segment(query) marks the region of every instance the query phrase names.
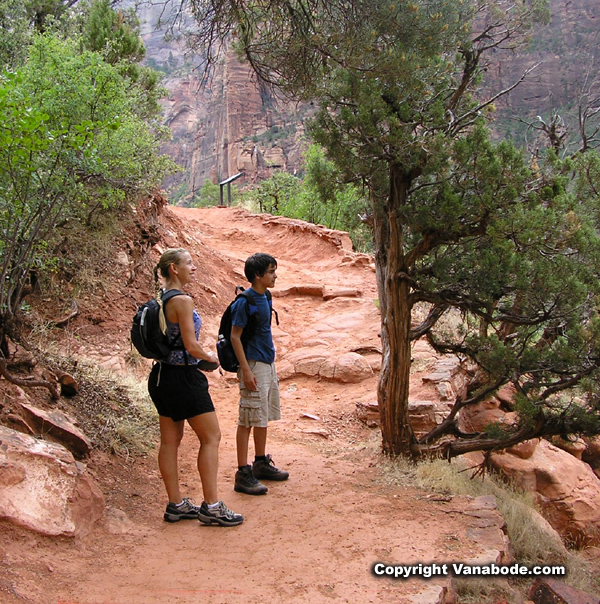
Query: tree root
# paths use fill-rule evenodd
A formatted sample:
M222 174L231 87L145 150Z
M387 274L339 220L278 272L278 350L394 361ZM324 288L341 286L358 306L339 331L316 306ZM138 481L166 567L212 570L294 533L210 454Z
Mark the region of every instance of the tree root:
M60 397L60 391L58 383L47 380L41 380L30 378L18 378L10 373L7 369L7 363L6 359L0 359L0 375L5 378L9 382L18 386L27 388L34 387L42 387L48 389L53 400L58 400Z
M72 301L71 307L71 311L67 317L57 320L51 321L51 324L57 327L61 327L67 324L74 318L78 315L79 311L76 301Z

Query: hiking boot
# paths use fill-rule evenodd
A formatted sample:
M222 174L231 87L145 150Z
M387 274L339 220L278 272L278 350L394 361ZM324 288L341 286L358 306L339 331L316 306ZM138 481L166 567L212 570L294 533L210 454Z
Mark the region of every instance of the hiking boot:
M235 481L234 490L237 492L253 495L258 495L267 494L268 488L257 480L253 474L251 466L247 465L237 471L235 475Z
M280 470L275 467L270 454L263 459L254 461L252 469L252 473L256 479L279 481L283 481L288 479L289 475L287 471Z
M214 507L209 507L204 501L201 505L198 516L199 521L205 524L210 525L215 524L223 526L235 526L241 524L244 520L243 516L232 511L225 505L223 501L219 501Z
M200 507L196 505L188 498L184 498L181 504L177 505L171 502L168 503L164 516L164 520L172 523L184 519L197 519L200 511Z

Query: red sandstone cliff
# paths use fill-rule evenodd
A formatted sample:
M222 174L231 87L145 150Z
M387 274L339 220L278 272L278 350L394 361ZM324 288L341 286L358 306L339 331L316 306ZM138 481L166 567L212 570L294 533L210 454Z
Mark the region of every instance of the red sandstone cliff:
M197 71L198 58L186 55L182 43L166 42L162 33L153 29L160 8L146 6L140 10L149 63L168 72L164 83L171 95L165 103L166 122L173 134L173 139L164 149L185 169L164 183L169 189L171 199L185 205L209 178L214 184L242 171L246 176L238 184L252 183L269 177L273 171L282 169L294 173L301 168L306 108L279 103L256 85L246 65L240 64L230 50L225 51L211 82L201 89ZM564 109L577 98L583 76L593 64L594 56L600 58L597 43L600 20L600 3L596 0L550 0L552 15L551 25L535 33L530 49L517 55L508 51L499 51L493 55L487 74L487 87L494 91L507 88L517 81L525 70L540 62L539 68L521 85L497 103L496 123L492 124L501 136L515 115L530 119L556 108Z

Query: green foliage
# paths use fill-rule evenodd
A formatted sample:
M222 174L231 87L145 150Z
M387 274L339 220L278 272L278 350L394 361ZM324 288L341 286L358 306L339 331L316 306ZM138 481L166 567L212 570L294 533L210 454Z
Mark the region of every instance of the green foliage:
M260 211L300 219L334 229L347 231L352 239L355 249L366 252L372 248L371 232L365 222L368 212L368 203L361 191L353 185L342 182L340 173L335 164L326 158L324 150L316 145L311 145L306 152L302 179L283 171L275 172L270 179L264 181L253 191L248 194L250 200L257 204Z
M118 13L112 9L110 0L93 0L83 27L82 42L86 49L102 54L108 63L113 64L122 61L137 63L145 58L145 48L139 34L139 23L133 9Z
M284 171L280 171L273 173L270 179L261 182L256 191L256 199L259 205L260 211L278 215L283 215L291 217L297 217L297 202L301 187L301 183L298 178Z
M296 130L295 124L290 124L282 127L275 125L268 129L260 135L256 135L251 138L253 142L265 144L270 144L279 140L285 139L294 135Z
M81 121L71 128L61 122L53 124L43 108L35 104L24 86L24 79L7 73L0 81L0 227L2 235L0 239L0 256L2 260L0 278L0 312L5 320L13 315L20 299L29 267L41 264L44 241L64 208L70 203L76 203L79 186L76 179L77 159L92 150L93 122Z
M214 184L209 180L207 179L199 192L196 193L190 207L210 207L220 205L220 187L218 184Z
M64 15L68 8L66 0L24 0L23 4L26 10L27 16L30 22L39 33L45 32L49 22L60 19Z
M0 0L0 69L9 68L15 68L25 60L27 49L30 37L26 8L21 0Z
M27 62L17 74L5 73L0 77L0 278L0 320L3 337L18 307L30 269L55 263L48 247L59 219L64 224L73 219L91 225L97 213L116 207L157 186L174 167L172 162L157 152L165 131L149 125L148 117L156 119L158 115L139 108L157 92L151 85L147 90L131 81L120 63L110 64L97 52L81 51L77 40L64 39L52 34L34 35Z
M303 192L299 207L300 217L315 223L322 224L330 228L348 231L356 249L364 252L372 250L372 234L366 222L370 212L369 204L364 192L356 186L344 182L340 170L336 167L335 163L327 158L324 149L316 145L311 145L308 149L305 156L305 177L303 183Z

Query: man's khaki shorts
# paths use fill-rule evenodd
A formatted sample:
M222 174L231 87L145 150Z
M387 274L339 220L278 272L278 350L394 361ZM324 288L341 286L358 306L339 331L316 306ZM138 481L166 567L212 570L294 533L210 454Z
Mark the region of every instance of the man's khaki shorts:
M239 415L238 425L249 427L267 427L269 421L273 421L281 419L280 406L279 384L275 364L268 364L256 361L249 361L249 365L256 378L258 390L254 391L246 389L243 380L242 371L238 369L238 375L240 390Z

